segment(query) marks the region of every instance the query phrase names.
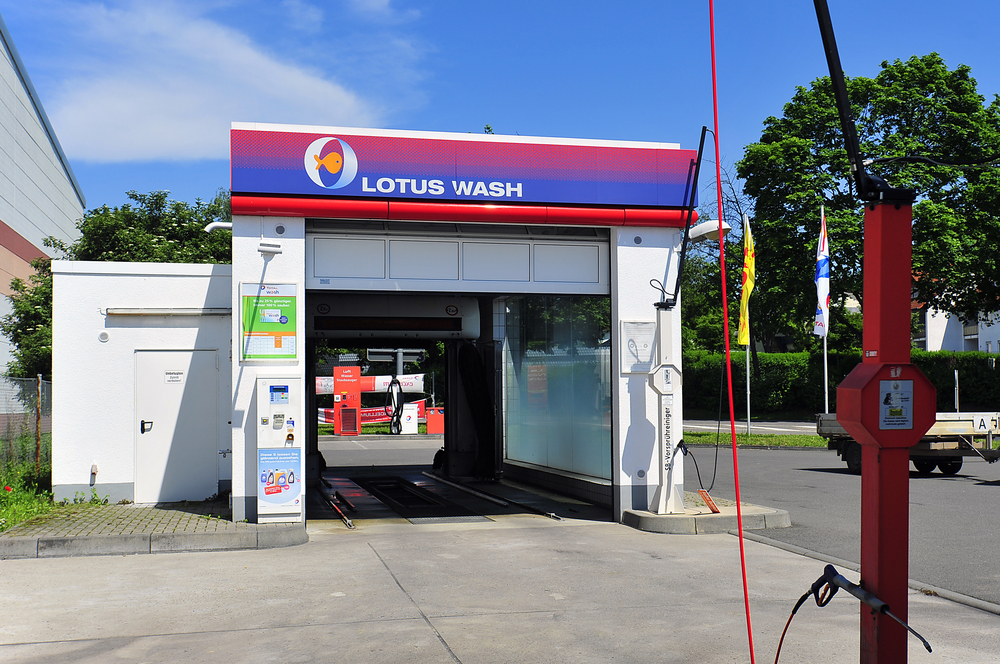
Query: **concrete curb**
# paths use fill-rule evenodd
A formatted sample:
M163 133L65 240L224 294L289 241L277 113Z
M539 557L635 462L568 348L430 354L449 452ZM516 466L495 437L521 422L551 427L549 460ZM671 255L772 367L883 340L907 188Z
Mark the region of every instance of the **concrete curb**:
M655 514L647 511L637 510L625 510L621 523L631 527L648 532L667 534L720 534L727 533L739 527L735 507L727 507L720 513ZM772 528L784 528L792 526L788 511L751 505L744 505L742 510L743 530L758 530Z
M1000 605L973 597L938 587L915 580L909 578L908 587L914 590L928 594L933 594L947 600L998 615L1000 615ZM856 563L817 552L795 545L775 540L759 534L743 533L746 539L834 565L860 573L860 566ZM732 532L731 534L738 536L738 532Z
M291 525L287 527L217 533L156 533L121 535L65 537L14 537L0 538L0 559L25 558L45 558L87 556L145 554L202 551L218 551L279 548L307 543L309 538L304 525Z

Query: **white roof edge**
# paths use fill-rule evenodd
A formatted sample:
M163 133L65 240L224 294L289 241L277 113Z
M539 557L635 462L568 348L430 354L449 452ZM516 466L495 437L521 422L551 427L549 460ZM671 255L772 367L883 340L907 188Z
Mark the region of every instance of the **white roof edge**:
M114 262L54 260L51 264L52 274L87 274L91 275L136 276L146 275L159 276L208 276L217 277L232 276L232 264L224 264L157 263L143 262Z
M87 208L85 197L69 162L62 149L54 130L51 125L42 105L38 94L33 85L22 60L5 23L0 15L0 35L10 55L16 71L39 117L46 132L83 209Z
M614 140L565 138L491 134L485 134L368 128L240 122L233 122L231 126L232 130L263 131L297 133L338 134L448 140L579 146L630 148L648 149L681 149L679 143L672 143Z

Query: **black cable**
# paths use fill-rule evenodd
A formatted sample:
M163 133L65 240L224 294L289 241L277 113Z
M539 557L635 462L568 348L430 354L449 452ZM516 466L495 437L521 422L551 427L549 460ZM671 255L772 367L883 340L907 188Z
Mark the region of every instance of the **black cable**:
M825 574L812 584L810 590L803 594L798 600L793 608L784 628L782 632L776 652L775 664L778 664L778 661L785 636L795 614L805 601L812 595L815 597L817 606L822 607L826 606L830 602L837 591L837 587L828 582Z
M713 471L713 477L711 485L706 490L700 475L700 470L695 456L692 451L683 444L683 438L678 445L682 450L685 456L690 455L695 465L696 472L700 488L709 492L713 489L717 478L719 448L721 443L721 417L725 379L724 363L720 363L720 383L719 406L717 421L717 439L715 447L715 455Z

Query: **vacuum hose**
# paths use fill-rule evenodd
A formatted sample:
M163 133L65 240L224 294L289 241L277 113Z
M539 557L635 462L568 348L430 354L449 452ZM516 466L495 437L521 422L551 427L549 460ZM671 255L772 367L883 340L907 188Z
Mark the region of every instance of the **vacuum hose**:
M388 386L386 397L385 412L390 418L390 434L397 435L401 433L401 423L403 406L402 389L401 384L397 377L394 375Z

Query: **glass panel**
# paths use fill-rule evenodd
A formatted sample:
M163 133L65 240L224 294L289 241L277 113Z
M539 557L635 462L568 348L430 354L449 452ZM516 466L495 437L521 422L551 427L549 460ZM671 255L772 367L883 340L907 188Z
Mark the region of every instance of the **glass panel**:
M507 458L600 478L611 479L610 299L602 296L526 296L507 299L504 353L507 417L506 428Z

